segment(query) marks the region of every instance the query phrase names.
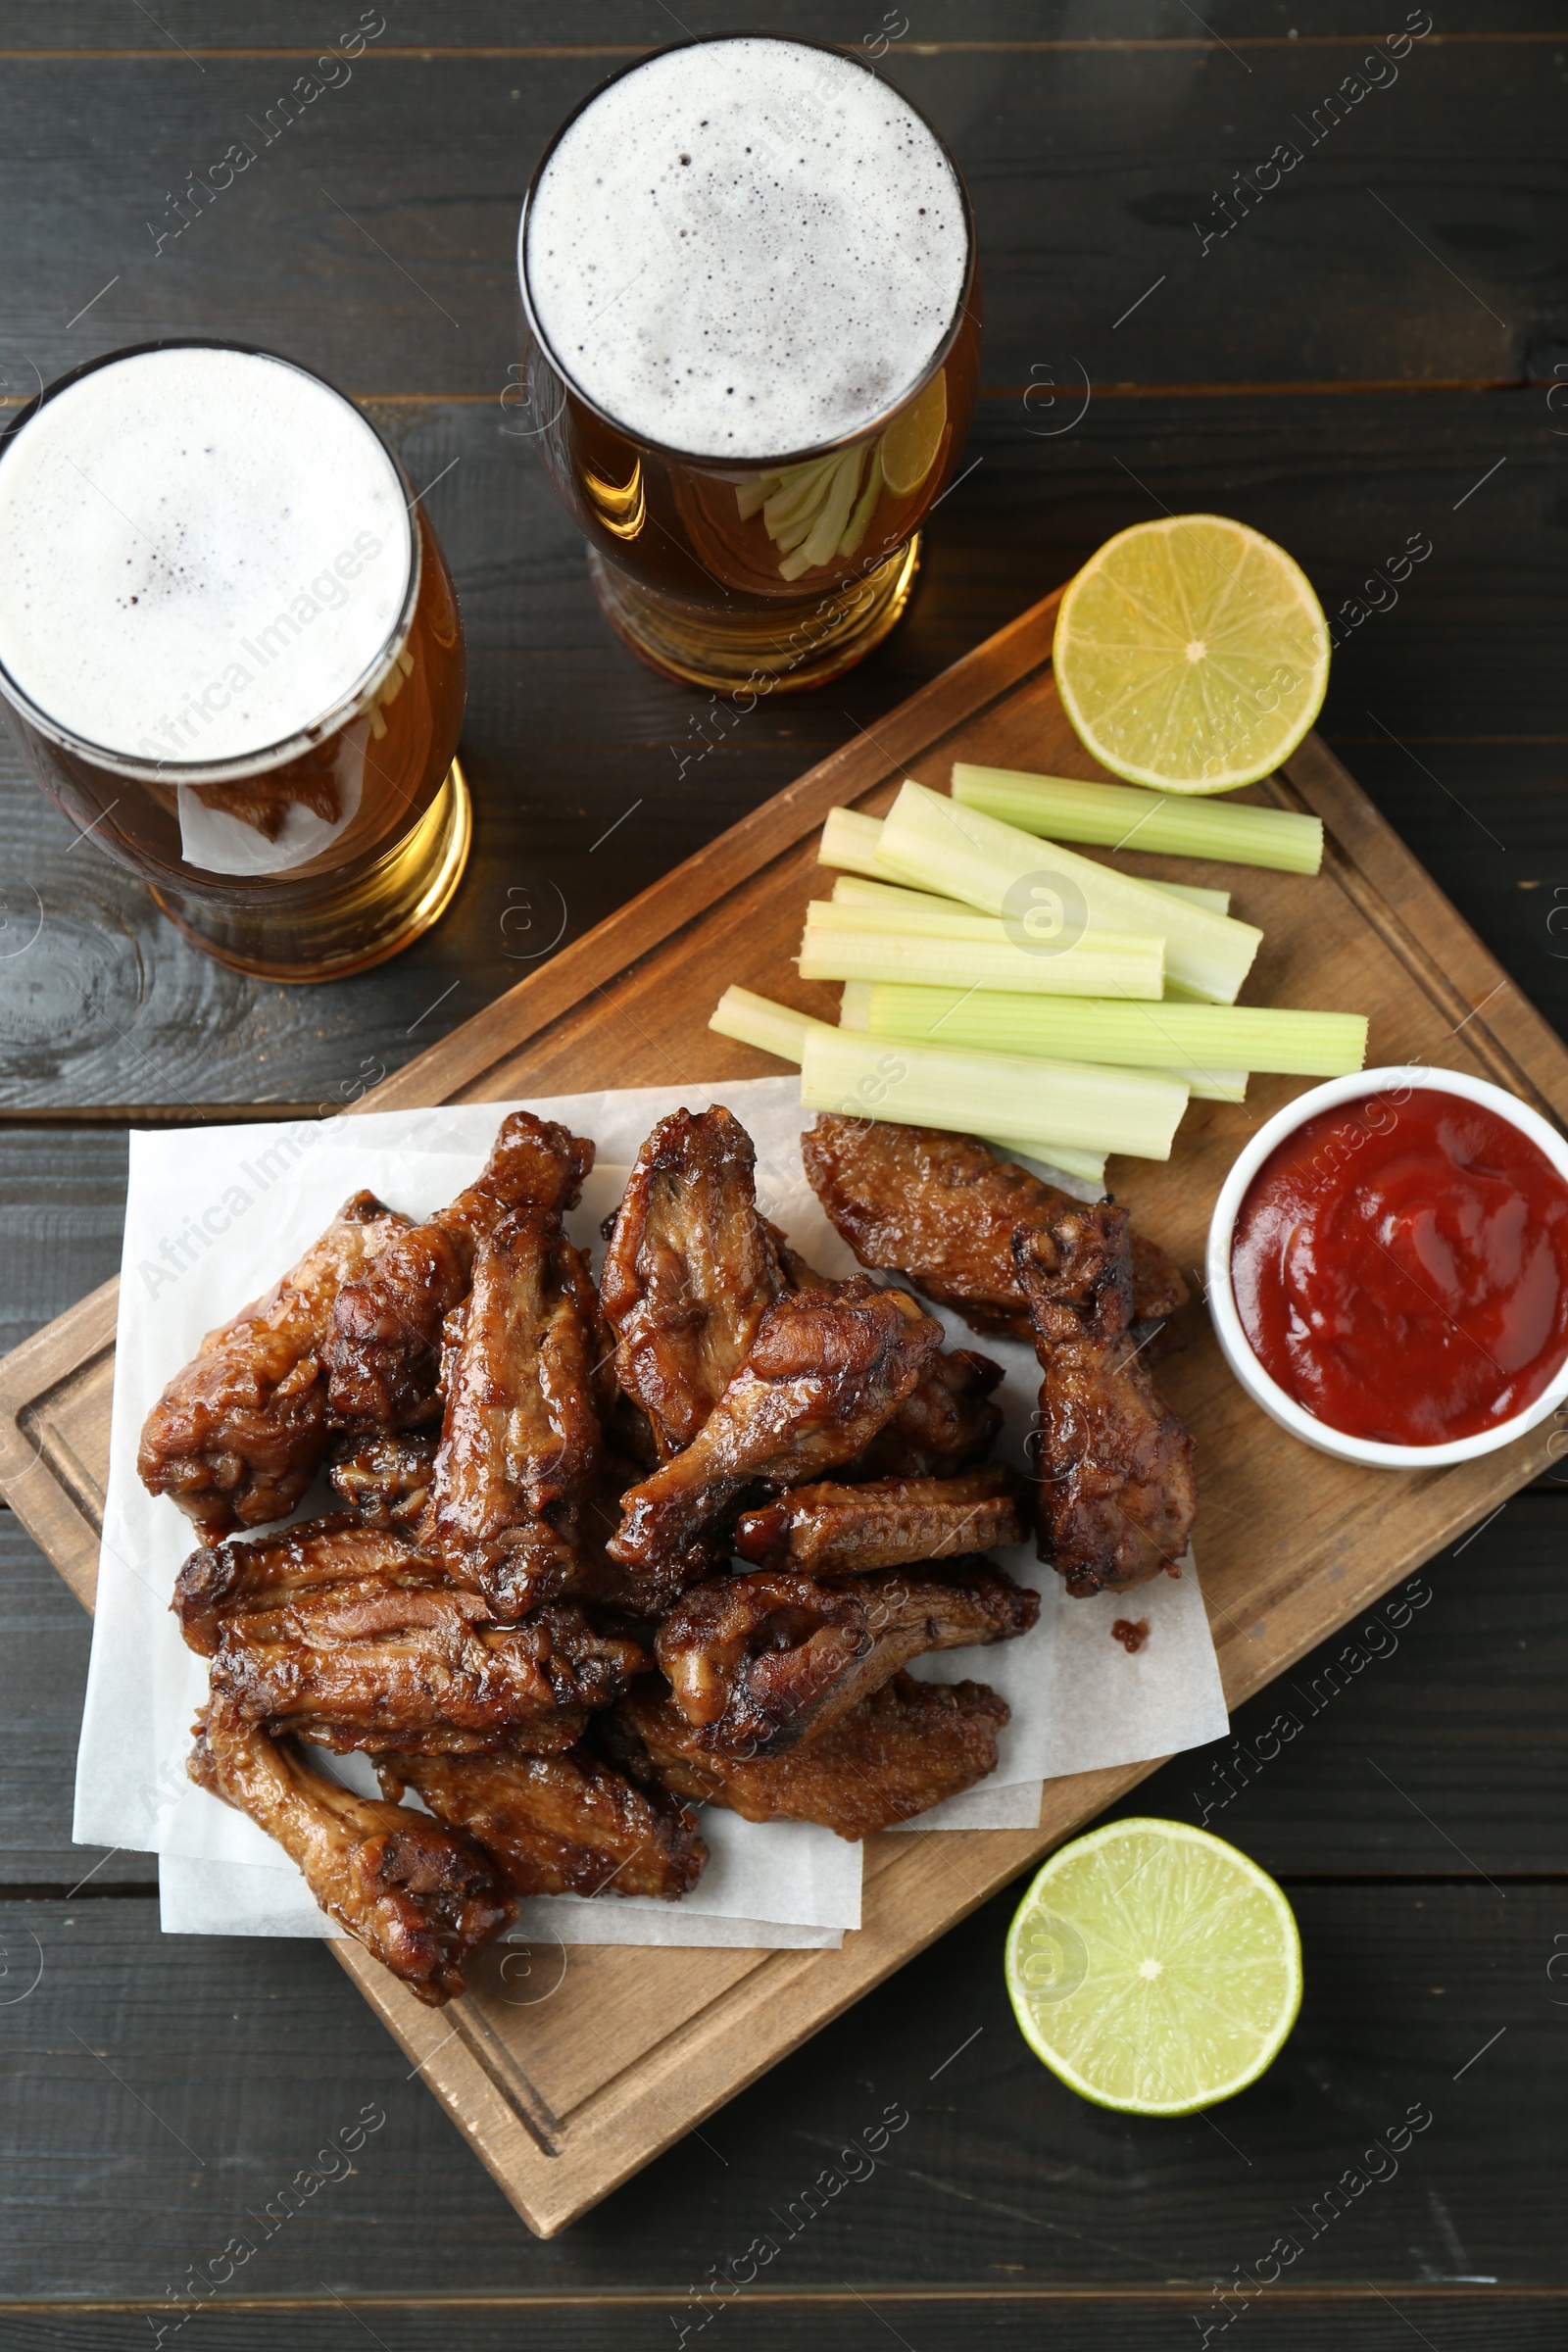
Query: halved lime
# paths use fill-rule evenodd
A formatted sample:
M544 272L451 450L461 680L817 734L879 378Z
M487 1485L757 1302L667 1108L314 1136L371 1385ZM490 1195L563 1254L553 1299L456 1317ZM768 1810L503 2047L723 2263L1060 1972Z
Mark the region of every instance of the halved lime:
M881 437L880 450L883 476L890 493L900 498L912 492L926 479L940 452L947 419L947 397L944 371L940 369L914 401L894 419Z
M1300 2006L1302 1981L1299 1936L1291 1908L1277 1884L1236 1848L1200 1829L1158 1819L1131 1819L1093 1832L1055 1852L1038 1873L1012 1921L1005 1951L1006 1982L1016 2020L1035 2053L1070 2087L1088 2100L1131 2114L1183 2116L1233 2096L1263 2075L1289 2035Z
M1084 745L1111 773L1131 782L1175 793L1211 794L1258 780L1278 767L1298 745L1321 709L1329 672L1329 637L1321 607L1306 577L1286 552L1250 526L1215 515L1194 514L1135 525L1108 540L1071 582L1061 601L1054 637L1054 667L1064 710Z

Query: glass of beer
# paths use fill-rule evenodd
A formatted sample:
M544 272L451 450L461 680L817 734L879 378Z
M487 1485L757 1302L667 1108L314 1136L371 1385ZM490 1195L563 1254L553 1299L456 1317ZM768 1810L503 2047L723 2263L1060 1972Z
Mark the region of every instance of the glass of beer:
M158 906L204 951L234 968L285 981L332 978L376 964L419 936L447 906L463 870L472 827L467 793L454 757L466 700L466 657L455 592L440 550L396 460L360 410L318 376L270 353L215 341L165 341L106 356L62 378L26 406L0 441L0 700L31 774L85 838L149 883Z
M516 430L532 435L556 489L586 534L593 584L608 618L635 652L665 675L734 695L815 687L863 658L899 619L917 570L919 525L953 477L972 414L978 379L980 288L968 195L945 144L917 111L864 63L816 43L739 34L673 45L601 86L558 132L532 180L521 216L518 268L529 347Z

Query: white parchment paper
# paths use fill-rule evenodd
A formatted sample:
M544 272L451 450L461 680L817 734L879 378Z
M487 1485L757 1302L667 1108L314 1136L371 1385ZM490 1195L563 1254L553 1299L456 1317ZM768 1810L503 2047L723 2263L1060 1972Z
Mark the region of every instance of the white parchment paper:
M206 1695L206 1665L182 1644L168 1600L195 1532L171 1501L147 1494L133 1467L141 1423L163 1386L211 1330L263 1291L316 1239L346 1197L365 1186L412 1217L437 1209L480 1170L508 1104L482 1103L273 1125L133 1133L118 1332L110 1465L92 1653L76 1776L75 1840L162 1854L165 1925L174 1932L331 1934L292 1865L254 1825L185 1779L190 1721ZM1153 1582L1121 1600L1071 1601L1023 1546L1005 1564L1043 1592L1041 1625L1019 1642L918 1661L931 1679L989 1681L1014 1710L994 1780L908 1826L921 1829L1025 1826L1038 1818L1041 1778L1164 1754L1222 1736L1227 1718L1195 1570ZM859 1921L860 1849L809 1825L753 1825L709 1807L703 1829L715 1858L686 1900L537 1898L520 1925L569 1940L832 1942ZM599 1220L615 1205L643 1137L669 1110L725 1102L757 1142L760 1203L811 1262L836 1275L854 1266L804 1179L798 1082L779 1079L535 1099L527 1106L596 1140L598 1158L569 1230L600 1260ZM1021 1343L986 1341L983 1349L1005 1364L1004 1452L1021 1466L1039 1380L1031 1349ZM1150 1642L1132 1658L1108 1635L1113 1615L1148 1616ZM350 1781L369 1772L363 1758L317 1759ZM943 1316L955 1345L978 1345L956 1317Z

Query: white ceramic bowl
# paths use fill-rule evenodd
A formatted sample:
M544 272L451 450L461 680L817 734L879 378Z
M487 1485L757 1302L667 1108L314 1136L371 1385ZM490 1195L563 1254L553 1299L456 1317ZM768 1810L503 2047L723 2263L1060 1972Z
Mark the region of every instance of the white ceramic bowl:
M1342 1103L1384 1094L1395 1107L1416 1090L1446 1092L1487 1107L1535 1144L1568 1186L1568 1141L1534 1110L1500 1088L1458 1071L1421 1067L1384 1067L1330 1081L1306 1092L1266 1122L1238 1156L1218 1196L1209 1230L1206 1258L1209 1309L1222 1352L1240 1384L1277 1424L1318 1450L1346 1461L1408 1471L1464 1462L1507 1446L1552 1415L1568 1398L1568 1357L1535 1402L1502 1424L1470 1436L1432 1446L1405 1446L1360 1439L1337 1430L1310 1414L1272 1379L1253 1351L1237 1309L1231 1275L1234 1225L1243 1200L1256 1173L1275 1149L1304 1122Z

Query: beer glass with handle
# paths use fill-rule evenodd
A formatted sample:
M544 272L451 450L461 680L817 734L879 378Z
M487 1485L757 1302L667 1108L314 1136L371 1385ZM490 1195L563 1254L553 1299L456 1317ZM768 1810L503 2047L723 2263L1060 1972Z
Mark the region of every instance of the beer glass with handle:
M528 190L519 230L519 274L529 346L517 430L532 436L555 488L587 535L592 581L607 617L635 652L667 676L737 695L823 684L870 652L899 619L917 570L920 523L954 477L976 398L980 325L977 259L968 195L945 145L919 113L861 61L815 43L741 34L678 44L633 66L594 93L556 135Z
M277 356L231 343L158 341L92 361L41 392L0 439L0 703L33 777L88 841L148 882L161 908L210 956L244 971L289 981L340 976L381 961L423 933L449 904L466 858L471 824L467 792L455 757L466 690L465 649L453 584L433 533L395 459L364 414L320 378Z

